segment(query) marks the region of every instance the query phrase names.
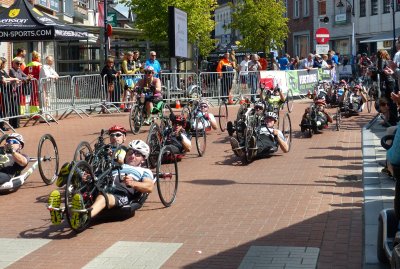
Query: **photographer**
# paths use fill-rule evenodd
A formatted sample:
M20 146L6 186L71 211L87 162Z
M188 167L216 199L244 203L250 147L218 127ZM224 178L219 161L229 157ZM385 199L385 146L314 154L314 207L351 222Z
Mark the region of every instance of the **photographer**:
M26 155L21 153L21 151L24 146L24 140L21 134L15 133L11 133L6 139L6 143L4 147L0 147L0 185L1 185L7 182L12 178L20 174L20 173L27 165L29 161L29 157Z

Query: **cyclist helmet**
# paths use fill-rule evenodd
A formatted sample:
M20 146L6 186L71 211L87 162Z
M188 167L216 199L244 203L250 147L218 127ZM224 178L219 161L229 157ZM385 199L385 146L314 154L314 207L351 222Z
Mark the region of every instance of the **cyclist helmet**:
M149 71L153 73L155 72L155 70L153 66L149 66L149 65L145 67L144 71Z
M276 122L278 119L278 117L276 113L274 112L267 112L265 115L266 118L273 118Z
M199 101L199 105L200 105L204 104L208 106L209 105L207 100L205 99L200 99Z
M347 82L346 81L342 79L341 81L340 79L340 84L348 85L347 84Z
M134 140L129 143L129 148L139 151L145 158L146 160L148 157L150 152L150 148L149 147L144 141L140 140Z
M326 106L326 102L325 99L319 99L315 101L316 106L317 105L321 105Z
M361 90L361 86L358 84L354 86L353 89L356 89Z
M72 163L67 162L65 163L64 163L59 172L58 175L57 179L56 184L58 187L61 187L65 185L68 179L68 177L72 167Z
M254 106L254 108L261 108L263 110L265 107L264 103L260 102L256 102Z
M24 146L24 140L22 135L17 133L11 133L7 138L7 139L11 138L15 138L17 140L21 143L22 149Z
M185 118L182 116L176 116L174 119L174 123L177 124L179 124L183 126L185 122Z
M124 134L125 136L127 132L125 128L121 126L117 125L115 125L111 127L110 128L108 131L109 134L116 132L120 132Z

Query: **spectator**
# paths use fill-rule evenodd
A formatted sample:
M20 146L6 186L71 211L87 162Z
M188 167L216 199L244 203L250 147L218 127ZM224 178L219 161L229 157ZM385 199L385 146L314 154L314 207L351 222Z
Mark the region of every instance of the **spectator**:
M260 53L259 57L260 55L259 61L261 65L261 70L267 70L268 64L267 59L266 61L265 53Z
M133 60L135 67L135 73L140 73L142 72L144 68L141 63L139 58L140 56L140 54L138 50L134 50L136 51L133 51Z
M116 70L114 64L114 58L112 57L108 57L106 63L101 72L101 76L103 79L105 75L106 77L106 87L106 97L108 101L112 102L116 102L119 100L115 99L115 95L113 94L115 89L116 78L120 76L121 72Z
M0 85L1 97L0 118L8 117L9 113L9 107L10 103L12 105L16 100L13 99L12 88L12 84L18 83L19 79L15 78L11 78L6 71L5 68L7 61L4 57L0 57ZM7 131L9 129L4 126L4 120L0 121L0 127L3 131Z
M394 76L397 81L397 91L400 90L400 43L398 40L396 43L396 47L397 51L395 55L394 56L393 61L396 67Z
M39 75L43 93L43 97L44 101L43 106L45 110L49 110L51 109L50 104L51 106L50 101L54 98L56 97L56 87L55 82L59 77L58 73L54 70L52 66L53 66L54 60L53 56L48 55L46 58L46 64L44 64L40 70L40 71ZM48 120L52 120L50 117Z
M300 62L299 69L305 69L309 70L313 67L314 63L314 59L313 61L314 56L311 52L307 57L307 58L304 59Z
M120 107L122 110L123 108L125 112L129 112L131 104L130 103L131 96L133 96L134 80L135 79L131 76L134 74L139 70L135 65L134 58L134 53L130 51L129 51L124 54L124 59L122 62L121 67L123 76L123 85L124 89L122 99L122 103ZM119 98L118 93L116 93L115 99L118 100Z
M273 58L272 59L272 70L279 70L279 66L275 57Z
M239 72L241 85L242 90L245 90L249 81L248 76L248 65L250 61L250 54L246 54L244 59L241 61L240 66L240 74Z
M30 94L30 113L38 113L39 111L39 80L40 70L42 66L41 61L41 56L37 51L33 51L32 54L32 62L28 63L24 70L23 70L26 75L31 75L31 77L35 79L31 82L30 86L32 87ZM28 92L23 93L27 95L30 93ZM22 106L25 103L21 103ZM25 113L20 113L23 114Z
M279 58L279 64L280 70L287 71L285 70L289 70L289 60L290 56L287 54L283 54L281 58Z
M319 54L315 54L314 58L313 67L314 68L321 68L322 66L322 58Z
M12 67L9 73L10 77L16 78L21 81L15 89L15 92L13 89L12 98L8 104L9 112L8 117L13 117L9 119L10 125L14 128L20 128L20 117L19 119L20 112L24 112L26 110L20 111L20 102L23 95L23 99L25 102L25 97L23 94L23 90L26 86L26 83L30 81L33 75L26 75L21 69L22 64L22 59L19 57L15 57L12 62Z
M322 68L326 68L330 69L332 67L328 64L327 60L328 62L328 56L325 54L323 54L322 57L322 62L321 66Z
M221 96L223 101L225 101L226 97L230 96L230 89L232 88L234 73L234 65L235 64L230 61L230 54L231 53L227 52L223 55L225 56L219 62L217 68L217 72L219 73L219 77L221 80ZM228 104L233 104L233 101L229 98Z
M18 48L17 50L16 57L20 57L22 61L21 70L24 70L26 66L25 61L26 54L26 50L21 48Z
M155 71L154 77L159 78L160 78L161 72L161 66L159 62L156 58L157 55L155 51L150 51L150 57L145 63L145 68L149 66L152 66Z
M251 101L254 102L255 102L255 95L256 97L259 81L259 72L262 68L262 67L259 61L259 57L257 54L253 54L251 60L248 65L248 70L250 71L249 75L251 90Z

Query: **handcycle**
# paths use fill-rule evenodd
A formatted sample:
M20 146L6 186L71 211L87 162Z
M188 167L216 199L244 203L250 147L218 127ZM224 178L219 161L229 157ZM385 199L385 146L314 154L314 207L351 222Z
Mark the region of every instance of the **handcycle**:
M83 221L81 225L77 228L73 228L76 232L80 232L86 229L90 223L90 215L87 214L87 210L94 202L98 194L110 187L113 181L112 171L120 169L120 164L115 162L121 149L117 148L111 156L109 153L109 149L105 143L103 138L104 130L99 137L94 150L88 150L86 142L82 148L77 148L75 156L77 161L72 168L69 174L65 189L65 215L72 229L71 221L74 213L80 213ZM160 150L155 167L148 167L152 170L156 180L159 197L164 206L169 207L175 201L178 183L178 168L175 155L170 146L165 146ZM131 203L118 209L111 209L114 215L118 215L124 217L130 217L134 215L135 211L141 208L148 197L148 193L137 193ZM73 209L72 202L72 198L76 193L80 193L83 198L85 209L79 210Z
M145 103L145 95L150 94L150 89L144 88L135 88L138 96L137 101L133 108L132 108L130 112L129 119L130 128L133 134L138 134L144 122L150 115L148 115L146 110ZM155 115L159 118L164 118L169 117L170 109L168 105L168 108L164 101L160 100L154 104L151 115Z
M275 91L279 89L279 85L275 82L275 77L273 76L266 75L266 76L261 73L260 74L260 99L267 101L272 96ZM282 103L280 108L283 109L286 104L287 109L289 113L293 111L294 99L293 95L293 91L289 88L287 92L286 91L285 101Z
M29 176L38 168L41 177L43 181L46 185L52 185L57 178L58 169L59 165L59 156L58 149L57 145L53 136L49 134L44 134L39 140L38 147L37 158L29 157L29 163L33 163L29 169L23 173L19 173L8 181L0 185L0 194L5 194L17 191L26 181ZM0 145L7 139L9 135L5 134L0 137Z

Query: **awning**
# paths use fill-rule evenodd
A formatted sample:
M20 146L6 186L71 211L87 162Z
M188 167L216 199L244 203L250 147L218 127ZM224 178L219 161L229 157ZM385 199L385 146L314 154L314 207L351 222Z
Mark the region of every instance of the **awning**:
M376 35L364 40L361 40L360 43L367 43L384 41L393 40L393 31L388 31L390 32L386 32L377 34ZM400 28L396 29L395 33L396 39L400 34Z

